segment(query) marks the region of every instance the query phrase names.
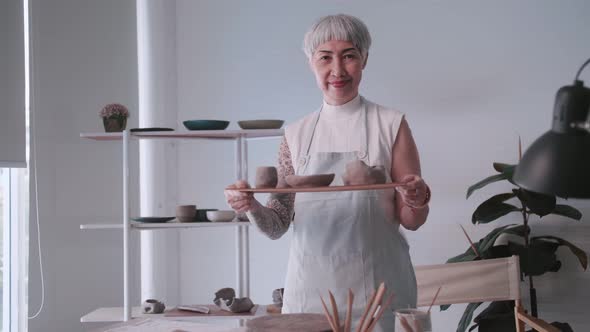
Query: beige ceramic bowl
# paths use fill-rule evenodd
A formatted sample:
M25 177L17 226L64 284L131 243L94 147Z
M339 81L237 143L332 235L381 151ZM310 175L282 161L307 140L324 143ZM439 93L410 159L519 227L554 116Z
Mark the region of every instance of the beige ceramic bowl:
M284 120L269 120L263 119L265 120L248 120L238 121L238 125L243 129L277 129L281 128L284 122Z
M213 222L228 222L232 221L235 217L235 211L231 210L221 210L217 211L208 211L206 212L207 216L207 220L208 219Z

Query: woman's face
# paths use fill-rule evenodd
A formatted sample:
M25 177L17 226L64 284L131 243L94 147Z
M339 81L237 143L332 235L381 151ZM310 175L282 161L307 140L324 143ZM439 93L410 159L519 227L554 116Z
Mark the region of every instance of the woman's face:
M341 105L346 103L356 97L358 93L358 89L362 76L362 71L366 64L366 59L364 59L360 52L351 42L336 40L332 40L318 46L310 60L310 65L315 75L316 81L318 86L322 91L326 102L331 105Z

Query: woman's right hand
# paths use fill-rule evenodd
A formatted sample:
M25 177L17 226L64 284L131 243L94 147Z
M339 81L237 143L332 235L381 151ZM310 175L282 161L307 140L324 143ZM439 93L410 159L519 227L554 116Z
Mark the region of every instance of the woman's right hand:
M238 213L246 212L258 209L262 206L254 197L253 193L248 193L231 190L232 188L239 189L250 188L249 184L245 180L240 180L235 183L229 186L224 190L224 194L227 202L230 207Z

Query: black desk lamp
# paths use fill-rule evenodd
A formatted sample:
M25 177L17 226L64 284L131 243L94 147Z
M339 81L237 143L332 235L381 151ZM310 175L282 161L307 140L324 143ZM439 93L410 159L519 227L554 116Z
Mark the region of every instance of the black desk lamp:
M536 192L568 198L590 198L590 89L584 86L583 82L578 79L583 69L590 63L589 58L577 72L573 85L564 86L559 89L556 96L552 124L552 129L537 139L526 151L516 168L513 179L516 184L525 189Z

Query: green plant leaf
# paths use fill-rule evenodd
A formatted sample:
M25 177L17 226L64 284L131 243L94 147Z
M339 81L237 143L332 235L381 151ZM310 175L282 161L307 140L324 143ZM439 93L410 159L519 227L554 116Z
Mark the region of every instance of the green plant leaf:
M448 304L446 305L440 305L440 311L445 311L452 305Z
M485 259L503 258L512 256L512 254L509 249L508 245L496 245L492 246L482 254L484 260Z
M479 253L482 254L488 250L495 242L498 237L508 229L513 226L514 226L512 223L511 225L507 225L499 227L493 230L489 233L482 239L475 244L476 248L477 248Z
M468 188L466 198L469 198L474 191L480 189L485 186L491 183L504 180L506 179L504 175L502 174L497 174L488 177L471 186Z
M472 223L488 223L501 217L507 214L512 212L521 211L521 209L517 207L507 203L493 201L487 200L480 205L474 212L472 216Z
M511 332L516 330L514 314L514 301L496 301L491 303L488 307L480 312L473 320L478 328L478 331L492 331Z
M513 184L516 185L512 180L516 165L505 164L501 163L493 163L493 165L494 169L502 174L506 180L507 180Z
M509 192L511 193L504 193L495 195L482 203L480 206L486 203L490 203L488 204L495 203L501 203L512 198L516 196L517 195L513 192Z
M521 188L516 191L517 192L517 196L528 208L531 212L538 215L542 217L551 213L555 209L556 203L556 196L547 195L530 191Z
M520 225L504 230L503 233L516 235L519 236L524 237L525 235L525 230L529 230L530 232L530 227L528 226L525 227L524 225Z
M513 234L519 236L524 236L524 225L512 225L501 226L493 230L483 238L476 242L474 244L478 252L484 259L506 257L506 251L502 248L495 250L498 246L494 247L493 245L499 236L503 234ZM453 263L471 261L478 259L471 246L468 246L465 252L463 253L448 259L445 263Z
M580 211L575 208L568 205L566 205L556 204L555 209L550 213L553 214L564 216L572 219L579 220L581 219L582 215Z
M509 251L513 254L518 255L520 259L520 266L521 270L525 275L538 276L548 272L557 272L561 267L561 262L557 260L556 251L559 245L557 243L540 239L534 241L531 239L528 249L521 244L510 242L508 244Z
M462 316L457 328L457 332L465 332L467 328L471 322L475 311L482 303L483 302L480 302L476 303L469 303L466 308Z
M464 262L471 261L475 260L476 256L471 247L469 246L466 252L462 254L458 255L447 260L446 263L451 263Z
M588 257L585 251L581 249L575 245L565 240L558 237L552 236L539 236L531 238L531 241L536 241L540 239L544 239L556 241L560 245L567 246L570 250L578 259L582 267L586 270L588 266Z
M503 163L494 162L493 164L493 168L498 172L500 173L504 173L506 169L507 169L514 166L514 165L507 164Z

